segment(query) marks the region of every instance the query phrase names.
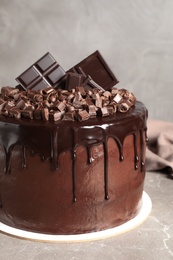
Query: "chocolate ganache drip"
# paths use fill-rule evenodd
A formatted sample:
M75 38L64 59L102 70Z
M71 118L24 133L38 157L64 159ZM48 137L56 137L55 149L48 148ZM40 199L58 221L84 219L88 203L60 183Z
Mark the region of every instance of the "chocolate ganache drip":
M9 175L11 167L11 161L14 149L16 146L20 147L22 162L21 168L27 167L26 149L30 149L33 155L38 154L41 156L42 160L50 160L52 166L52 170L56 171L58 169L59 165L58 159L61 153L65 151L70 151L72 160L72 177L73 201L76 201L76 149L80 144L86 147L88 157L87 162L92 164L91 150L93 146L101 144L103 145L104 157L104 181L105 199L109 199L108 188L108 155L107 142L109 138L113 138L115 141L119 150L119 161L125 160L123 153L123 144L126 137L131 134L134 136L134 169L141 167L141 172L143 172L145 168L144 155L145 151L144 146L144 132L146 138L146 125L147 111L145 107L142 103L137 101L135 107L132 107L126 114L118 113L105 118L100 117L90 118L90 120L80 122L76 121L68 121L48 122L37 120L29 120L24 118L16 120L15 118L8 118L1 115L0 118L0 144L4 151L5 161L4 172ZM139 133L140 135L140 142L141 144L140 155L138 155L137 148L137 138ZM139 157L141 158L141 162L139 162Z

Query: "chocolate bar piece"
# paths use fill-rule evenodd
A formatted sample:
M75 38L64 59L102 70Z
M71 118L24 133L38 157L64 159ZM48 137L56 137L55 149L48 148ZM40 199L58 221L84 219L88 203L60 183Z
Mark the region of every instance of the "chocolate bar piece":
M75 89L77 87L82 85L84 78L85 77L81 74L80 74L69 72L68 74L67 72L67 77L66 84L65 88L70 91L71 89Z
M36 90L40 90L47 89L48 85L54 88L60 87L64 87L66 74L62 67L57 63L50 53L47 53L37 61L30 67L19 76L16 79L18 83L22 86L24 90L28 89Z
M100 86L105 90L107 90L111 89L114 85L118 83L118 81L111 70L110 69L98 50L86 58L69 70L69 72L73 72L77 73L82 74L85 76L87 76L89 75L94 82Z

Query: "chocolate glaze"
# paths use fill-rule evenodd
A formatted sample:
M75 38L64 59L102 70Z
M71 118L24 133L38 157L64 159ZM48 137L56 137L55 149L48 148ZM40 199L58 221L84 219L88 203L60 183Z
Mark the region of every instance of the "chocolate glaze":
M76 176L77 172L76 165L76 150L78 146L82 145L86 147L87 155L87 161L88 165L92 165L93 158L91 152L92 148L101 144L103 145L104 159L104 196L105 200L109 200L109 188L108 181L109 177L108 170L108 151L107 147L108 139L110 138L114 139L117 145L119 153L119 162L125 160L123 150L123 145L125 138L129 135L133 135L134 163L134 170L136 171L140 167L141 174L145 172L145 145L143 135L146 139L146 128L147 111L145 107L141 102L137 102L135 107L133 107L125 114L118 113L108 117L103 118L99 117L90 119L87 121L80 122L76 121L72 122L65 121L51 122L47 122L36 120L5 118L4 116L0 116L0 144L3 149L5 161L4 166L4 174L9 174L10 178L11 162L15 148L16 147L20 147L21 165L22 168L27 168L28 166L26 150L30 150L34 156L39 154L44 162L50 160L52 173L56 172L59 168L59 156L68 150L71 154L72 166L72 176L71 180L72 186L72 197L73 203L79 199L76 194L77 190ZM137 147L138 135L140 135L140 155ZM2 197L0 204L5 208ZM1 197L1 188L0 190L0 199Z

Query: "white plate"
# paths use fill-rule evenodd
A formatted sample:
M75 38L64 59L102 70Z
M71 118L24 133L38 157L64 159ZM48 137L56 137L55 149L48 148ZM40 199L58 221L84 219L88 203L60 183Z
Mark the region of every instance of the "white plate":
M25 239L44 242L84 242L102 239L109 237L115 236L126 232L131 230L143 223L151 212L152 204L151 200L147 193L143 191L142 203L142 207L138 215L129 221L117 227L101 231L84 234L68 235L53 235L30 232L18 229L11 227L0 222L0 231L13 236Z

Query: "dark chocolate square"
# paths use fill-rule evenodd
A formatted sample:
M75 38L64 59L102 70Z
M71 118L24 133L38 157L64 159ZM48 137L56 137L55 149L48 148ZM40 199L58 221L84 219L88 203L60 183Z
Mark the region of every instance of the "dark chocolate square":
M20 75L20 80L23 84L25 87L30 86L33 82L38 81L41 77L37 70L33 67L30 67L30 68Z
M49 69L49 68L55 64L56 64L56 61L55 60L50 53L46 53L41 59L37 61L35 65L39 68L37 69L40 69L40 71L44 72Z
M43 78L38 82L37 83L32 89L36 91L38 90L42 90L46 88L47 88L48 84Z
M61 66L59 66L57 67L45 77L48 78L53 85L57 83L65 74L65 73Z
M17 82L21 85L24 90L31 89L35 90L48 88L46 86L50 86L54 88L59 87L63 87L65 83L65 79L66 73L63 69L56 61L52 56L50 53L47 53L37 61L24 72L19 76L16 78Z

